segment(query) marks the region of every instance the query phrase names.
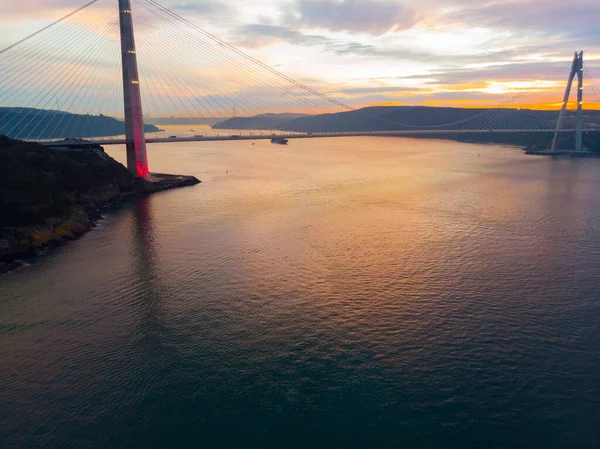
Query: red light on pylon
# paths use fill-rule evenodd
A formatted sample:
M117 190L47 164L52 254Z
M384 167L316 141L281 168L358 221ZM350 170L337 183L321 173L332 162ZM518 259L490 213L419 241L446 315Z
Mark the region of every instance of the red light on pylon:
M138 176L144 179L147 179L149 175L149 172L147 164L143 163L139 160L136 165Z

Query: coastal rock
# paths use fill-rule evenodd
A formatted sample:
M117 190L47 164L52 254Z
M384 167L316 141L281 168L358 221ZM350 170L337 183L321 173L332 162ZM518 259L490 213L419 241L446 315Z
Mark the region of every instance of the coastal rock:
M133 176L124 166L108 156L100 157L94 151L74 151L54 150L38 144L13 140L0 135L0 234L0 260L5 271L16 258L25 256L46 247L58 245L62 242L78 238L92 227L94 214L98 209L126 198L172 188L200 183L195 177L155 174L150 182Z

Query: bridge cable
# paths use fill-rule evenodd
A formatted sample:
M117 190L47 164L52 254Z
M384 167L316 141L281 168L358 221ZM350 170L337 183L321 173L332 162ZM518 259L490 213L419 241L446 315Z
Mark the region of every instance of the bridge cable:
M256 76L261 79L265 80L265 86L270 89L273 89L273 81L265 78L264 74L260 74L260 72L248 72L249 68L239 64L232 66L241 71L245 71L249 73L256 73L252 76ZM215 53L210 50L205 42L196 40L196 42L209 52L214 55ZM190 41L190 36L180 31L180 35L184 36L185 41ZM221 53L217 54L216 57L223 60L224 56L222 51ZM172 17L171 15L172 20L173 18L180 22L182 21L178 16ZM179 31L181 26L173 27L174 30ZM187 26L191 26L187 20L184 24ZM198 31L197 27L193 26L191 27L195 30ZM222 49L223 45L217 43ZM225 63L230 64L226 58ZM214 61L214 56L210 58ZM312 103L307 103L307 105L312 105ZM171 33L170 35L172 36L175 34ZM192 37L193 40L197 38ZM144 3L150 3L145 1Z
M30 121L25 123L28 125L38 117L43 110L38 107L45 107L48 103L54 99L56 95L66 87L66 81L71 81L73 78L73 71L83 62L88 62L93 54L92 50L94 46L87 46L87 52L64 70L55 72L50 74L50 80L45 80L44 85L48 86L50 84L52 87L47 89L46 93L36 98L32 98L32 102L36 102L32 109L37 110L35 114L30 114ZM106 23L106 18L108 18L108 14L106 11L94 24L94 26L84 31L84 35L94 33L98 28L98 24ZM27 117L26 113L22 118L9 129L10 133L18 126L22 124ZM50 67L65 54L64 53L57 56L54 60L50 60L43 65L47 67L50 62ZM53 88L61 83L63 83L58 92L53 94ZM11 98L22 89L15 89L12 95L4 99L6 101ZM24 82L26 91L28 88L27 82L31 80L31 77L27 77ZM93 43L94 45L103 36L100 34ZM12 123L17 116L14 116L6 125ZM53 96L48 99L51 94ZM46 103L42 104L46 99ZM83 56L89 56L86 58Z
M60 23L82 11L92 5L96 3L101 0L93 0L88 3L50 24L37 31L7 47L1 50L0 51L0 56L4 53L38 35Z

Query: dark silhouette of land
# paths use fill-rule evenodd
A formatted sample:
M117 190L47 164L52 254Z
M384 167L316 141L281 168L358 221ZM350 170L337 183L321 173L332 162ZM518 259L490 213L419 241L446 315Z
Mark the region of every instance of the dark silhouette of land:
M557 111L552 111L517 109L479 109L411 106L371 107L345 112L287 118L285 114L276 115L232 118L217 124L212 128L221 129L272 130L309 133L325 132L330 133L417 130L421 127L426 130L430 127L438 131L434 134L423 133L414 137L446 139L469 142L508 144L542 148L550 146L553 133L511 133L510 130L526 129L535 123L543 127L553 128L557 117ZM600 152L598 136L600 129L599 111L585 111L584 120L586 128L596 127L598 131L588 132L584 137L584 144L590 150ZM467 135L438 133L444 129L471 129L473 122L482 127L482 132ZM574 148L574 136L565 133L558 144L565 148ZM575 118L573 113L568 113L564 123L564 128L575 128ZM507 132L498 134L486 133L486 126L495 129L507 129ZM445 128L441 125L449 123L454 124Z
M125 123L116 119L102 115L88 115L72 114L67 112L51 110L43 110L28 108L14 108L0 108L0 135L6 135L11 138L31 140L42 139L77 138L112 136L125 134ZM145 125L145 132L149 133L160 131L158 127L151 125Z
M213 128L220 129L274 129L297 132L358 132L408 130L423 127L438 127L444 129L441 125L453 124L445 129L472 129L473 125L481 126L483 131L487 127L497 129L528 129L534 122L540 127L552 128L555 123L557 115L556 111L521 109L484 109L408 106L380 106L329 114L295 116L288 114L271 114L232 118L216 124ZM599 111L585 111L584 119L586 123L596 125L600 129ZM574 114L568 114L564 125L567 129L571 123L574 129Z
M284 113L282 114L263 114L250 117L235 117L225 120L214 125L212 129L252 130L261 130L284 129L287 124L301 118L310 117L303 114L296 114Z
M95 211L104 206L138 194L151 193L160 190L200 183L195 177L168 175L155 175L151 182L135 177L122 165L106 154L101 147L91 145L79 150L56 150L36 143L19 141L0 135L0 272L11 267L6 263L40 248L78 237L89 229L93 222Z

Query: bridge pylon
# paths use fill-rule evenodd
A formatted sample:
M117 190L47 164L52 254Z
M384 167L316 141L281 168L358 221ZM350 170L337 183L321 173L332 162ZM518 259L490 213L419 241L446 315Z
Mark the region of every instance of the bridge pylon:
M127 168L137 176L147 179L149 174L144 127L143 111L142 107L135 41L131 5L131 0L119 0L119 7L120 29L122 60L124 102L124 115L126 132Z
M577 99L576 128L576 140L575 151L579 152L583 151L583 140L582 136L583 122L583 55L583 51L575 53L568 80L567 86L565 92L561 109L558 117L557 124L551 148L551 151L556 151L556 147L558 142L558 137L564 120L572 86L575 77L576 75L578 80Z

